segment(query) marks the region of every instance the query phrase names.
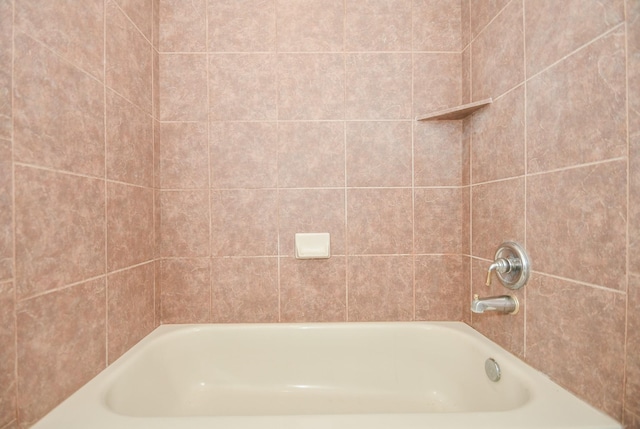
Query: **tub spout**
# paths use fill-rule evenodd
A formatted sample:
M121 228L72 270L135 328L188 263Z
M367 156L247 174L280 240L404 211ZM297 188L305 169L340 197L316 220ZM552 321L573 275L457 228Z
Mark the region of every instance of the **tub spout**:
M483 313L486 311L494 311L509 314L516 314L519 309L519 303L516 297L508 295L495 296L484 298L480 298L475 294L471 306L471 311L478 314Z

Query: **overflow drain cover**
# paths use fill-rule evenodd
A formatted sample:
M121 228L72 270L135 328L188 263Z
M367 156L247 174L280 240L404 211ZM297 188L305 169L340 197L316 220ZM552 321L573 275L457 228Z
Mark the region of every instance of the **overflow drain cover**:
M485 362L485 371L488 377L491 381L496 382L500 380L501 376L501 372L499 364L492 358L488 358Z

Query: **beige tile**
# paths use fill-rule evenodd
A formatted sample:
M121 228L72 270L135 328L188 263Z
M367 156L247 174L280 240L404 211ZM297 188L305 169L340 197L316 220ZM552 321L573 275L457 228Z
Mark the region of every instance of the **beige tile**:
M13 278L13 267L14 263L13 258L14 238L13 209L13 167L11 162L12 158L12 146L10 141L6 140L0 139L0 281L7 280Z
M629 166L628 189L629 196L628 219L629 243L628 241L629 257L629 263L628 270L633 273L640 274L640 133L630 136L629 147Z
M327 119L344 119L344 111L345 71L343 54L279 54L278 59L278 119L291 120L310 119L314 120Z
M346 322L346 258L333 256L328 260L298 260L291 258L280 258L280 268L281 322Z
M16 338L14 284L11 282L0 283L0 326L4 327L0 331L0 427L16 418L16 399L17 391L16 386L17 382L16 377Z
M295 233L330 233L331 255L345 255L345 194L343 189L292 189L279 191L278 215L280 256L293 256L295 252L294 237Z
M16 283L18 300L65 285L105 273L105 188L104 181L24 167L15 166L15 221Z
M627 80L628 88L627 92L629 108L628 109L629 132L632 136L640 134L640 3L634 0L627 0L626 12L627 14L627 22L626 26L627 32Z
M625 409L623 421L624 427L627 429L636 429L640 428L640 416L631 412L630 410L626 409Z
M460 47L463 49L470 44L471 40L471 0L461 0L460 5L461 10L460 13L461 20L460 24L461 28L461 43Z
M344 0L276 0L277 16L277 48L279 52L324 51L342 51L343 47L344 17Z
M463 187L461 190L461 213L462 221L461 244L461 254L466 255L471 255L471 187Z
M159 60L159 80L160 94L159 98L160 106L160 120L167 121L197 121L204 122L208 119L207 70L207 57L203 54L161 54Z
M423 189L417 188L414 192L414 225L415 242L414 249L415 253L445 253L460 254L462 249L462 229L463 225L462 212L462 191L458 188Z
M209 37L209 52L272 52L276 50L276 0L208 0Z
M630 275L629 278L627 300L627 323L626 330L627 334L626 343L626 355L625 394L624 398L625 408L631 412L636 414L640 414L640 314L637 310L640 306L640 276L636 275Z
M345 51L410 51L412 42L411 35L412 6L411 2L404 0L347 0L345 6L346 15L345 20Z
M152 83L152 100L153 108L152 115L154 119L158 120L160 117L160 55L154 47L152 54L152 72L153 76Z
M283 187L344 187L345 153L344 123L340 122L290 122L288 123L280 123L278 127L278 186Z
M54 54L27 36L18 33L15 40L14 89L13 97L14 129L14 155L16 161L92 175L104 176L104 90L103 86L83 72L62 61Z
M462 10L462 2L449 0L413 0L413 51L448 51L455 52L460 51L463 46L461 44L462 28L461 24Z
M555 381L596 407L619 419L622 414L622 393L624 373L624 347L625 295L581 285L539 275L527 286L527 362L546 373Z
M153 264L154 268L154 326L159 326L162 322L162 291L161 272L162 259L155 259Z
M13 1L9 0L2 0L0 3L0 64L3 64L0 68L0 138L10 139L12 135L12 88L13 84L12 69L11 65L13 61Z
M106 299L104 277L31 299L19 302L17 310L18 378L18 417L21 425L27 428L105 368L106 344Z
M626 161L602 164L529 177L527 183L527 249L537 271L624 291L626 266L625 248L626 226Z
M161 297L161 320L162 324L177 323L207 323L211 321L210 312L211 308L211 289L210 262L209 258L185 258L181 259L162 259L160 271Z
M205 190L186 190L182 191L161 191L160 196L160 216L161 220L160 231L160 254L164 257L176 256L181 257L198 257L209 256L210 252L209 242L210 226L209 221L210 217L209 210L209 192Z
M527 149L528 171L537 172L617 157L626 155L626 125L624 31L620 29L603 38L527 82Z
M411 256L349 256L348 261L348 321L404 321L413 319L413 264Z
M434 122L415 122L414 127L414 174L415 186L460 186L462 179L462 147L461 143L462 135L462 121L436 121Z
M457 53L429 53L421 54L415 53L413 57L413 108L416 115L427 114L451 107L458 106L461 102L461 55Z
M279 317L278 312L278 263L277 258L212 258L212 321L218 323L254 323L277 322Z
M152 37L151 41L154 48L154 51L158 51L159 47L160 29L160 6L161 0L152 0L152 18L151 16L152 22Z
M472 146L471 136L473 129L472 122L472 118L468 117L460 121L462 122L461 141L461 183L464 187L471 183L471 144Z
M489 24L510 1L511 0L470 0L470 19L471 35L473 39Z
M174 122L160 124L160 186L164 189L191 189L195 188L206 189L209 185L209 160L208 137L208 123L186 123Z
M461 101L460 99L461 104L466 104L471 102L472 98L471 68L471 46L467 46L461 53Z
M462 268L462 260L460 255L436 255L432 256L415 256L415 319L432 321L436 320L451 321L462 321L464 308L468 306L468 298L467 289L463 287L464 272Z
M159 14L160 20L159 48L161 52L207 52L207 0L193 0L189 1L173 0L161 0Z
M152 41L152 14L153 0L116 0L119 6L136 26L148 41Z

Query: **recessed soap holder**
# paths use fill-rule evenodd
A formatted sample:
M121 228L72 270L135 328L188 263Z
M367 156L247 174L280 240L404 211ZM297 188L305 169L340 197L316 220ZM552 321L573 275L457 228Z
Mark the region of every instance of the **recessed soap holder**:
M517 243L512 241L507 241L502 243L495 253L494 262L489 266L486 284L487 286L491 285L492 274L494 270L498 278L503 285L512 290L518 290L526 284L530 276L531 266L527 255L523 247Z

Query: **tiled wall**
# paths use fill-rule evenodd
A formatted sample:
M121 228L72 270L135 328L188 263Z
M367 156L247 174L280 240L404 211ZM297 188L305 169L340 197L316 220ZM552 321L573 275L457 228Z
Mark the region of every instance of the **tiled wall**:
M639 240L640 148L640 79L640 3L636 0L586 1L527 0L489 1L463 0L463 99L470 102L492 96L495 104L465 121L464 149L467 153L470 202L471 292L486 295L505 292L501 285L483 286L487 267L499 242L510 238L524 243L532 259L534 274L528 285L516 294L522 301L524 309L517 316L472 315L472 325L595 406L636 429L640 414L640 258L635 254Z
M152 89L154 73L154 27L151 1L137 2L122 0L52 1L0 0L0 428L28 427L110 363L157 325L155 318L154 177L154 121Z

